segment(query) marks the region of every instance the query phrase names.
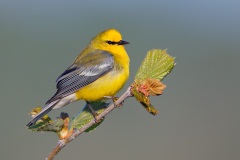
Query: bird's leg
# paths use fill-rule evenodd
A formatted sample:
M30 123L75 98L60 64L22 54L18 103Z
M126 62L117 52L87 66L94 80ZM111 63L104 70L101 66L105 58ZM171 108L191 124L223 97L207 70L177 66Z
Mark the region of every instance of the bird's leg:
M97 120L96 118L98 115L99 114L95 112L90 103L91 102L86 101L87 104L89 109L90 109L96 123L100 123L101 120Z
M112 100L114 104L115 107L117 108L121 108L123 106L123 102L119 104L116 104L116 102L118 99L118 97L110 96L104 96L104 98L107 98Z

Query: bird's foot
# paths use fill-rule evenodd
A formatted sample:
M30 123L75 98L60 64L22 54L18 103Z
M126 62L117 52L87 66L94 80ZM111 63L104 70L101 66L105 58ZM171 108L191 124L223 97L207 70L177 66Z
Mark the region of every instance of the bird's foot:
M90 109L95 121L95 123L99 123L103 120L100 119L99 121L97 118L98 114L92 107L88 101L87 104L89 108Z
M116 102L119 98L118 97L110 96L104 96L104 98L107 98L112 100L114 104L115 108L121 108L123 106L123 102L119 103L121 104L116 104Z

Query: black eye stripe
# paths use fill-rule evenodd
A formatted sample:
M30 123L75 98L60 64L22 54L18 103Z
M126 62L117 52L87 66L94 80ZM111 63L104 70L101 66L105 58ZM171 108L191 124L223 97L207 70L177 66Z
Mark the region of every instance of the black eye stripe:
M119 43L117 42L111 41L107 41L105 42L111 45L114 45Z

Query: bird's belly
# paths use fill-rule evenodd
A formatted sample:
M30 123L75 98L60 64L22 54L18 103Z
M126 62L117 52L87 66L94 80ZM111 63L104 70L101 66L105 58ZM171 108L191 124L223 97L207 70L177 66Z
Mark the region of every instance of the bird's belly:
M123 71L119 72L113 71L112 72L105 75L97 80L86 86L82 88L78 91L76 92L76 96L78 100L83 99L81 100L94 101L98 100L106 96L114 96L123 86L128 78L128 73L126 73Z

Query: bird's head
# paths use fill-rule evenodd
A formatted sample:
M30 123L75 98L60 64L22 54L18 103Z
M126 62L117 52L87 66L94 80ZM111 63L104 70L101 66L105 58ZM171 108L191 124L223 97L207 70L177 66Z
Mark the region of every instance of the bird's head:
M120 32L115 29L109 29L100 33L92 39L91 44L94 47L98 49L106 50L111 52L112 51L120 49L124 49L123 45L129 44L129 42L122 40L122 36L121 36Z

